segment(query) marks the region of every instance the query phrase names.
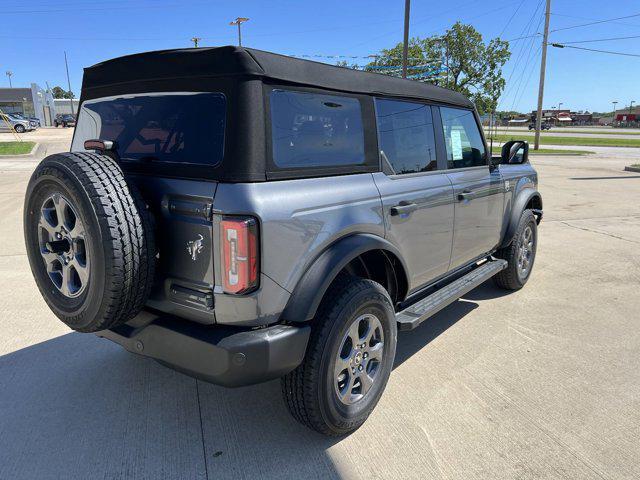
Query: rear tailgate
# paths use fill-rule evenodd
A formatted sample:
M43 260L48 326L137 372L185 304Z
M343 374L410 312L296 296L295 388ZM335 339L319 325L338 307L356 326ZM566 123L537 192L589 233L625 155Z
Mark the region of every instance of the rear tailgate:
M128 177L136 183L154 215L156 223L157 268L155 284L147 306L169 313L203 323L211 324L215 323L213 299L214 277L213 252L214 244L212 234L211 209L217 186L217 182L174 179L139 175Z

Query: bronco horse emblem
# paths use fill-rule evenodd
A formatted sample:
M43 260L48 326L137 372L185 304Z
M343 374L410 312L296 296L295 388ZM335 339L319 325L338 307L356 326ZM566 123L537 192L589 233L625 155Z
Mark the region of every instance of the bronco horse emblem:
M190 255L192 260L195 261L197 260L197 255L204 249L203 242L204 237L200 234L198 234L199 238L195 240L189 241L187 243L187 251Z

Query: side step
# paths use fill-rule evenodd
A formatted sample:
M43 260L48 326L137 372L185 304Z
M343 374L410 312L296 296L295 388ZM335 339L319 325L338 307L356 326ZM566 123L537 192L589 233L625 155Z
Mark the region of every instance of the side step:
M398 325L400 331L412 330L425 320L435 314L502 270L506 268L508 264L506 260L498 259L486 262L465 275L415 303L404 310L396 314L396 318Z

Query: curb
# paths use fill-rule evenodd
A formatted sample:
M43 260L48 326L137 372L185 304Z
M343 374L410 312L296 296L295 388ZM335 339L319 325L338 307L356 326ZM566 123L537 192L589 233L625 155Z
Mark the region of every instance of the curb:
M640 167L628 166L626 166L624 170L626 171L640 173Z

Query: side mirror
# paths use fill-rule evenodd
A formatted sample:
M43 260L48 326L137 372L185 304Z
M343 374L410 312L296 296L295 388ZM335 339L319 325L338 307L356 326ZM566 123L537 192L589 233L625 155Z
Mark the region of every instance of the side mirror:
M503 144L501 152L501 164L522 164L528 162L528 158L529 146L528 142L521 140L513 140Z

